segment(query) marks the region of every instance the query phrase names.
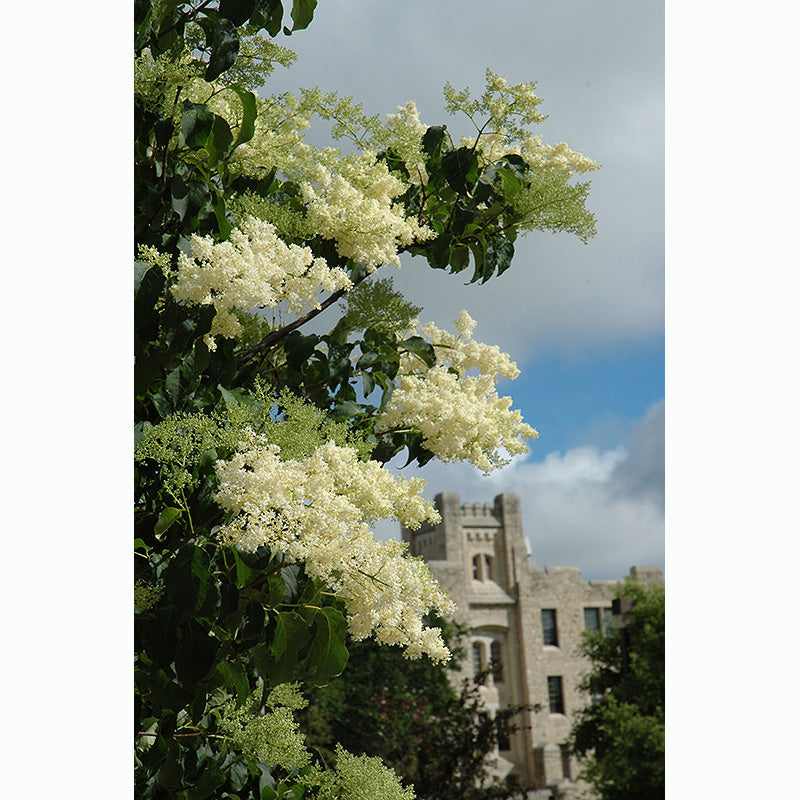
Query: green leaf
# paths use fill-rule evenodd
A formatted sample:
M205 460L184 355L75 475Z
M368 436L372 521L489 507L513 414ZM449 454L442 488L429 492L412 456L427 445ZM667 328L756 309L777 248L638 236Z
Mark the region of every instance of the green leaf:
M502 196L505 198L512 198L519 193L522 188L522 182L514 170L499 168L496 171L499 176L502 189Z
M135 290L134 313L135 330L140 330L150 322L152 311L161 295L165 282L164 276L160 268L152 266L147 266L143 270L141 265L137 265L135 272Z
M364 397L369 396L375 388L376 382L372 374L368 372L362 373L363 391Z
M293 0L291 15L293 22L292 32L304 29L309 25L313 18L314 12L317 5L317 0Z
M242 26L250 17L253 12L255 4L255 0L220 0L218 9L220 16L229 20L236 26Z
M217 580L211 573L209 558L203 550L193 545L187 545L173 558L167 567L164 574L168 597L177 610L189 617L200 617L210 615L220 600L220 595Z
M226 774L217 766L210 766L201 775L197 785L188 792L188 796L189 800L205 800L215 794L216 790L226 782L227 778Z
M254 8L249 21L259 29L263 28L266 29L270 36L274 37L280 32L283 13L283 9L281 0L255 0Z
M237 792L244 788L249 779L249 772L247 767L242 761L234 761L227 769L231 789L235 792Z
M274 608L281 604L286 590L286 585L283 577L280 573L270 577L267 583L265 591L266 597L266 602L269 607Z
M225 660L218 663L216 668L225 683L226 687L235 695L239 705L250 695L250 687L245 670L242 664L238 662L232 662Z
M169 790L176 790L180 788L183 780L183 769L178 757L180 751L176 741L170 743L167 757L162 764L157 773L157 782L160 787Z
M189 188L185 182L179 175L175 175L170 181L169 185L171 201L171 208L178 215L179 219L183 220L189 207Z
M217 227L219 232L219 237L222 241L228 238L233 227L227 218L225 203L224 199L221 193L215 190L212 206L217 223Z
M444 142L446 134L446 126L432 126L427 129L421 140L422 149L431 161L438 161Z
M183 361L183 373L187 382L191 383L201 376L209 364L210 360L210 352L205 342L201 339L196 339L192 351Z
M235 404L240 404L252 407L256 405L256 401L249 392L241 388L228 389L220 384L217 387L223 399L226 403Z
M285 338L284 345L288 365L295 369L299 369L300 365L306 361L314 351L319 341L319 337L315 334L305 335L298 331L294 331Z
M179 366L167 374L164 383L165 390L173 405L175 405L180 391L181 367Z
M483 268L480 272L476 269L471 282L475 282L480 276L482 284L490 279L494 273L496 268L498 275L502 274L510 265L514 252L514 245L502 235L499 235L490 241L485 250L485 260Z
M363 408L359 403L348 400L343 400L336 403L332 412L332 416L336 419L344 419L359 416L363 413Z
M359 358L356 364L356 370L363 370L373 366L380 358L379 353L369 350L365 350Z
M345 617L336 609L329 607L323 607L314 619L314 627L310 649L307 658L307 662L309 666L309 678L318 683L323 683L330 678L340 674L346 665L349 655L345 645L345 641L347 630L347 623Z
M309 626L297 612L278 612L274 637L267 650L274 660L274 667L270 670L269 679L274 685L292 680L298 666L300 652L307 644L310 638Z
M180 125L180 131L178 143L178 147L199 147L203 145L212 126L214 114L204 104L196 104L189 101L184 101Z
M431 266L438 269L442 269L446 268L450 260L452 235L448 233L442 233L432 242L428 251L428 261Z
M294 564L285 567L281 570L280 574L284 582L285 589L282 601L287 604L293 603L297 600L299 593L300 578L301 566Z
M399 346L404 348L409 352L420 358L428 367L433 367L436 363L436 356L434 348L431 343L419 336L413 336L399 343Z
M174 662L177 676L184 685L192 685L203 679L212 667L220 644L216 638L210 636L206 628L193 620L185 620L179 627L179 640Z
M164 395L160 393L154 393L151 398L154 406L162 419L168 418L172 413L172 406Z
M470 252L468 247L464 245L452 245L450 253L450 263L453 273L459 272L466 268L469 264L469 258Z
M209 15L207 18L197 21L206 32L206 40L211 49L212 53L204 76L206 81L213 81L234 64L238 55L239 47L239 40L236 26L228 19Z
M333 342L328 342L328 368L330 377L332 380L340 383L345 382L349 379L351 373L352 365L350 358L350 354L355 345L351 343L347 343L339 345Z
M518 176L522 177L530 168L528 164L521 155L511 153L504 156L501 160L506 162L514 169Z
M166 507L160 514L154 528L154 533L156 537L159 537L168 530L171 526L183 513L181 509L172 507Z
M227 122L222 116L214 115L210 134L206 141L204 148L208 153L212 163L216 164L225 156L229 149L233 140L233 135ZM224 210L224 201L222 207ZM220 199L222 195L218 195Z
M233 150L240 145L251 140L255 131L255 121L257 114L256 99L254 93L246 90L238 86L234 85L230 87L239 97L242 103L243 111L243 116L238 135L231 148Z
M478 177L478 160L476 152L472 148L461 147L445 154L442 158L442 171L451 187L460 194L466 194L474 185Z

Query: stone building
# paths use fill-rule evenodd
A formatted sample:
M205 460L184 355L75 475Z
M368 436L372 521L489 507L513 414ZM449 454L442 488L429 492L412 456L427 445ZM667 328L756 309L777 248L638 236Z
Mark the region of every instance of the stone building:
M576 687L588 664L576 651L585 628L602 628L610 623L612 598L618 581L583 581L578 566L542 567L533 563L522 530L519 496L507 492L496 497L494 504L461 503L458 493L438 494L434 502L442 518L441 523L414 531L402 528L402 535L413 555L423 556L440 584L458 606L456 619L470 627L470 659L462 666L465 677L489 668L493 671L481 693L489 710L516 704L533 706L536 710L525 712L520 731L511 735L495 756L494 774L537 789L530 797L574 798L582 787L577 781L578 765L565 748L575 710L589 701ZM632 567L631 574L645 584L664 579L658 567Z

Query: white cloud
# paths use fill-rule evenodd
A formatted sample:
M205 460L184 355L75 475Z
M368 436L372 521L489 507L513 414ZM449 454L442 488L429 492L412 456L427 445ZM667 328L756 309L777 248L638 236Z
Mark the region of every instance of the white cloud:
M571 565L580 567L585 578L611 579L624 577L631 566L651 564L663 567L664 510L663 469L664 439L664 404L661 400L632 429L628 445L602 451L592 446L577 447L564 453L552 452L539 464L517 459L504 469L485 477L468 465L432 463L414 472L428 479L426 494L430 499L438 492L457 491L464 502L490 502L500 492L515 492L521 497L524 533L531 545L533 559L542 566ZM380 536L398 536L398 526L382 525L377 529ZM410 468L399 473L408 475Z

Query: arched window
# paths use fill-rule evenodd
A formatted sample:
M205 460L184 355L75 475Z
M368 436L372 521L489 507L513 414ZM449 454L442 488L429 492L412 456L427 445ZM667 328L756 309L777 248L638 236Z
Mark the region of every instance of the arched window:
M496 683L503 682L503 668L501 644L497 641L492 641L490 646L491 660L491 665L493 677Z
M479 642L474 642L472 645L472 657L474 674L476 675L481 672L483 668L482 647Z

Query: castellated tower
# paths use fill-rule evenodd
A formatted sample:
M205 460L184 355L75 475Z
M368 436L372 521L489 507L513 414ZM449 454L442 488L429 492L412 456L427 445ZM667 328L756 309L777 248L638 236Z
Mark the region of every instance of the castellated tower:
M610 622L612 596L619 581L583 581L578 567L540 567L531 561L529 548L523 535L519 496L511 493L498 494L493 504L462 503L457 492L437 494L434 503L442 518L440 524L423 526L418 532L402 527L402 536L412 555L424 557L437 580L458 606L455 619L470 628L468 657L457 680L485 669L493 670L482 693L488 711L514 704L534 706L519 721L523 729L511 735L494 756L493 774L537 789L530 798L574 798L586 785L575 781L579 766L565 749L574 712L589 701L577 691L577 684L589 665L576 653L584 628L602 628ZM630 574L645 584L664 580L659 567L633 567Z

